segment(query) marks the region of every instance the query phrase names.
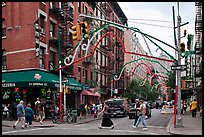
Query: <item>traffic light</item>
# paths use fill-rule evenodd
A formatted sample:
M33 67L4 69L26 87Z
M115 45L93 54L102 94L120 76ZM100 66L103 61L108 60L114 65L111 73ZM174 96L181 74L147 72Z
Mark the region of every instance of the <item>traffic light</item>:
M80 37L81 33L80 24L76 24L75 26L72 26L73 34L72 32L73 37L72 35L73 40L78 40L78 41L82 39Z
M183 43L180 44L180 50L182 58L183 57L185 56L185 44Z
M192 50L192 46L193 36L192 34L188 34L187 39L187 48L188 50Z
M87 23L86 21L84 22L79 23L81 24L82 30L83 38L88 39L89 39L89 33L90 33L88 21Z

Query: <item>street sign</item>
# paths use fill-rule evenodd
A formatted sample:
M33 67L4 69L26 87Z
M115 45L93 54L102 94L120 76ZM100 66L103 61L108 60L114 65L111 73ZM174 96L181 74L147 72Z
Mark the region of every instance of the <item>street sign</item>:
M171 69L172 70L186 70L187 66L188 65L181 65L173 66L172 64Z

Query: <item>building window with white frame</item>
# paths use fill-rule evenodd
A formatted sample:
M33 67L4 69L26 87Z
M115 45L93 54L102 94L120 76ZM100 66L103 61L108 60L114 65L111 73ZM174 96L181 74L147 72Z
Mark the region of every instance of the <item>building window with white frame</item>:
M2 53L2 70L6 70L6 52L3 48Z
M39 58L40 56L40 68L44 68L44 55L45 53L44 52L45 48L44 47L40 47Z
M50 38L55 37L55 23L54 23L50 21Z
M2 38L6 37L6 25L5 24L6 20L4 19L2 19Z
M51 51L50 52L50 71L53 71L55 68L55 52Z

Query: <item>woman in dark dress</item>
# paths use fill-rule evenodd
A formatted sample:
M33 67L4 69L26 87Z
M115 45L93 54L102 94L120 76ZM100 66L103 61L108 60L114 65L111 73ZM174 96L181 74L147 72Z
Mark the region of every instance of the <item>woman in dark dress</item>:
M99 114L103 113L103 117L102 121L101 126L98 127L101 128L108 127L113 129L114 128L114 124L110 118L109 119L108 111L108 107L104 102L104 105L103 110L97 115L101 115Z

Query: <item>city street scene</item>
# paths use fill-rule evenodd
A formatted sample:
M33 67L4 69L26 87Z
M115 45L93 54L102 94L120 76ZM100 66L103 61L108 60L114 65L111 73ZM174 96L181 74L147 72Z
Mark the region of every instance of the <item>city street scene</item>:
M2 97L1 101L2 107L2 135L202 135L202 2L2 2Z

